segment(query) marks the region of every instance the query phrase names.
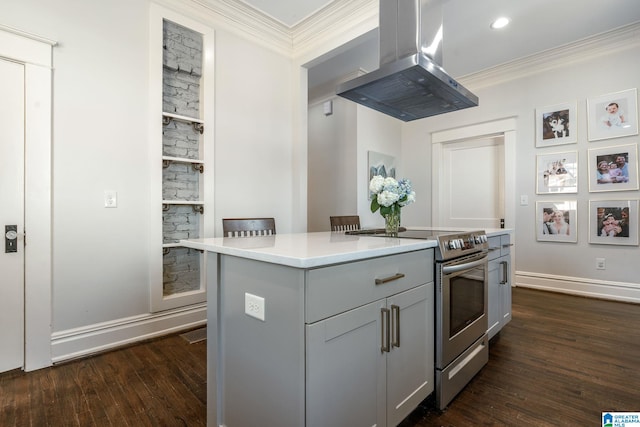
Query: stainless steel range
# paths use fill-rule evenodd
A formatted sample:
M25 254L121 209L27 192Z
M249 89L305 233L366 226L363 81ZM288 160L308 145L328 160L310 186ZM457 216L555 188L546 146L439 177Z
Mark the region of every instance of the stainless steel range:
M438 244L435 261L436 317L436 352L435 356L436 390L436 405L443 410L450 402L488 361L487 308L488 304L488 240L484 230L466 233L457 233L437 236Z
M435 355L436 405L443 410L488 361L487 311L488 301L488 240L485 231L464 232L440 230L418 230L409 229L398 232L398 238L436 240L438 244L435 253L435 301L436 305L435 318ZM384 236L384 230L362 230L348 234L368 234L374 236Z

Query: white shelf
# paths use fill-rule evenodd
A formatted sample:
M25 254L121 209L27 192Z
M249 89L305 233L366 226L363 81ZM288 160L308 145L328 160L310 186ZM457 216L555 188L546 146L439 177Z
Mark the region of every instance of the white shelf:
M186 247L185 246L179 243L166 243L161 245L163 246L161 247L166 248L182 247Z
M162 156L162 160L166 160L174 162L188 163L197 164L204 164L204 161L202 160L186 158L178 157L166 156Z
M204 203L205 202L199 201L190 201L170 200L164 200L163 199L162 204L175 205L203 205Z
M168 117L175 120L192 123L203 123L205 122L201 119L175 114L173 113L164 112L161 114L165 117Z

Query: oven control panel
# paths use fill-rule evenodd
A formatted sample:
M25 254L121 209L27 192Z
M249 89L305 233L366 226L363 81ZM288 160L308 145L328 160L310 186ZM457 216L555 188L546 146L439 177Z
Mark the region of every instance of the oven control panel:
M483 231L473 231L475 232L462 233L458 233L438 236L439 248L443 259L448 259L488 249L488 239L486 233Z

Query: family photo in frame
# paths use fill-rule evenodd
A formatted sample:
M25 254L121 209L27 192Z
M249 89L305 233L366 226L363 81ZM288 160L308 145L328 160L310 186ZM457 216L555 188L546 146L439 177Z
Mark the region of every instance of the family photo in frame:
M635 88L599 96L587 100L588 128L588 139L592 141L638 134L637 90Z
M573 143L577 143L577 115L576 102L543 107L536 109L536 147L542 147Z
M577 201L573 200L574 201L536 202L536 214L537 236L537 241L560 242L566 242L573 243L577 242Z
M578 155L577 151L546 154L537 156L537 179L536 194L565 193L577 193L578 179Z
M589 208L589 243L599 244L622 245L638 245L638 200L591 200Z
M589 182L589 192L638 190L638 173L637 150L637 144L626 144L617 146L607 147L588 150Z

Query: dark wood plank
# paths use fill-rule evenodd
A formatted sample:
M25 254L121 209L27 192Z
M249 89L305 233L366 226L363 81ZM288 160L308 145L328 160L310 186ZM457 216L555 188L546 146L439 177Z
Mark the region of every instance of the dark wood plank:
M601 411L640 411L640 371L637 367L640 360L640 305L592 299L515 287L513 294L513 320L490 343L490 361L443 412L436 409L431 395L399 426L404 427L493 425L500 426L600 425ZM206 342L189 344L177 334L29 373L14 371L0 375L0 426L206 426Z
M436 410L431 399L427 400L402 423L401 427L424 426L519 425L536 426L564 425L571 426L600 425L603 411L637 411L640 403L640 371L636 368L640 357L640 305L592 299L515 287L513 294L513 320L490 343L490 361L443 412Z

